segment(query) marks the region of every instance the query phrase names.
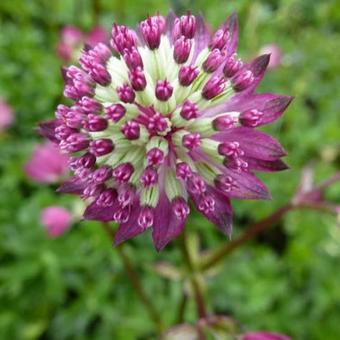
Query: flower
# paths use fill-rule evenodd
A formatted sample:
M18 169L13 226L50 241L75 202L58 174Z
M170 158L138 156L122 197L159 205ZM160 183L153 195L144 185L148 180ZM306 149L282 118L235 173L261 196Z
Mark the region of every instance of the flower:
M65 154L61 154L59 150L56 145L48 141L44 143L37 146L34 151L30 160L25 164L24 168L26 175L36 182L45 183L53 183L59 181L61 177L67 174L68 170L68 158Z
M290 340L291 338L285 335L280 334L276 333L262 332L249 332L245 334L244 334L241 339L244 340Z
M4 100L0 98L0 132L4 131L6 129L13 123L14 117L12 109Z
M57 54L63 61L68 62L74 59L77 59L84 43L92 47L96 45L101 42L103 43L108 41L108 37L107 33L103 27L99 26L94 27L88 34L83 33L81 30L76 27L72 26L66 26L61 29L60 40L56 47Z
M272 69L276 68L281 65L282 59L282 53L280 47L276 44L267 44L269 45L264 45L260 50L260 55L265 54L270 54L270 60L268 66L268 68L272 68Z
M189 14L179 17L171 13L165 18L160 15L149 17L140 23L137 32L125 26L113 25L110 46L100 43L91 49L85 47L80 58L80 67L72 66L63 69L65 84L64 95L74 101L72 106L58 105L55 120L41 124L41 133L57 143L62 151L71 155L70 167L76 175L61 186L60 191L81 195L89 204L84 214L86 219L116 222L120 224L114 241L118 244L141 233L150 228L156 249L160 250L171 240L180 234L190 210L189 199L201 213L224 233L230 235L232 227L232 210L229 199L266 199L270 196L264 184L254 176L254 171L275 171L287 169L281 158L287 154L276 140L254 128L273 122L283 113L293 98L269 93L256 94L255 89L262 78L269 61L269 55L263 55L248 63L242 62L237 55L238 25L235 13L211 36L202 17Z
M72 216L70 212L64 208L59 206L51 206L42 210L41 215L41 224L45 227L47 232L50 237L54 238L59 236L63 234L70 226L72 220Z

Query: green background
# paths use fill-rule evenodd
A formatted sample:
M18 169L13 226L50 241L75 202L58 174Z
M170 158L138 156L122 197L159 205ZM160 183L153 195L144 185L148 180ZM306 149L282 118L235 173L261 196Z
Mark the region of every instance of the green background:
M291 169L282 173L261 175L272 192L273 200L268 202L233 201L235 234L239 234L246 225L266 215L289 200L297 187L302 167L310 162L314 164L318 181L331 175L340 167L339 151L340 63L340 1L308 0L257 1L251 0L227 1L210 0L186 1L151 0L147 1L108 0L98 1L99 13L91 0L1 0L0 5L0 94L15 108L16 122L0 139L0 339L155 339L154 330L128 279L111 242L97 224L92 222L76 223L68 233L56 240L48 239L39 221L40 209L52 204L72 206L73 198L56 194L55 187L34 184L23 175L22 167L39 140L35 128L39 121L52 118L55 107L61 101L62 85L60 70L61 63L54 53L61 26L73 24L88 32L96 20L109 30L113 21L133 26L147 15L158 12L165 15L171 7L181 14L189 8L195 13L202 12L214 29L233 11L238 11L240 26L240 55L247 59L255 56L262 45L273 42L279 44L284 53L283 66L268 72L259 90L295 96L295 100L281 120L266 129L280 140L289 153L287 161ZM207 298L210 311L234 317L247 328L273 330L291 335L295 339L340 340L340 231L333 216L313 212L297 211L286 215L284 219L264 235L251 242L224 261L215 275L207 278ZM181 267L178 245L174 242L158 255L152 246L149 232L126 244L127 251L137 266L146 289L151 296L167 326L175 323L182 285L181 281L162 279L153 268L158 261L168 261ZM189 232L199 232L202 248L213 247L228 242L215 228L197 214L193 214L186 225ZM186 321L195 321L195 308L191 301L185 315ZM339 186L335 186L326 192L328 199L339 200Z

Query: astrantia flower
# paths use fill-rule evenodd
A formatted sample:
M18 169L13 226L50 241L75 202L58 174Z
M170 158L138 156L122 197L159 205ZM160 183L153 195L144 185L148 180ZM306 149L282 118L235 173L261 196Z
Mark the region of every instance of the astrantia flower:
M70 227L72 219L72 215L69 211L62 207L58 206L51 206L42 210L41 215L41 222L50 237L54 238L60 236Z
M241 62L236 53L238 28L236 15L232 15L214 34L210 34L201 16L195 17L189 13L179 18L172 14L165 18L159 15L149 17L140 23L136 31L124 26L113 24L110 46L99 44L91 49L86 48L80 58L80 67L71 66L63 70L65 85L64 95L74 101L72 106L59 105L56 112L56 119L41 125L42 133L59 144L60 149L72 155L70 166L76 175L61 187L59 191L79 194L89 202L84 218L105 221L116 221L120 225L116 234L116 245L150 228L155 246L159 250L180 233L190 210L189 201L224 233L230 235L232 211L229 198L250 199L264 199L269 197L267 189L254 175L253 171L275 171L285 169L286 165L279 159L286 154L281 145L271 137L254 129L276 120L290 103L291 98L267 93L255 94L255 89L262 78L269 60L269 55L264 55L248 63Z

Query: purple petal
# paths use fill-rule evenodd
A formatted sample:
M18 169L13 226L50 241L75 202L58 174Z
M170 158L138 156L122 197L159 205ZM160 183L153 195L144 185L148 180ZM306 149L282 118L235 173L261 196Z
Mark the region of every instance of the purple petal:
M268 93L261 94L240 94L235 96L226 102L225 102L210 109L205 110L202 114L202 116L207 117L211 117L218 114L222 113L235 111L240 113L249 110L256 109L263 112L263 116L259 125L267 124L274 121L279 118L289 105L293 98L294 97L284 96Z
M192 62L194 64L196 60L199 53L208 45L210 38L210 34L204 19L202 15L201 14L196 17L196 32L194 38L195 42L194 47L195 47L193 55Z
M227 18L226 22L222 25L221 29L223 29L229 32L230 37L227 44L225 48L226 48L227 55L231 55L231 54L235 53L237 47L238 41L238 20L237 15L238 14L234 13Z
M247 67L250 71L252 71L254 78L254 80L252 84L249 89L245 90L248 92L253 92L253 91L262 79L269 63L270 58L270 54L264 54L254 59Z
M73 194L81 195L87 185L88 184L84 181L83 181L77 177L72 177L72 178L64 182L57 190L57 192Z
M166 195L163 193L160 198L159 202L155 210L153 229L152 236L155 247L157 251L161 251L168 243L179 235L183 229L185 223L185 219L183 220L178 219L175 214L171 204Z
M136 236L144 232L146 230L140 226L138 222L138 219L141 209L139 202L138 203L136 199L136 202L132 205L130 215L128 221L120 224L118 229L116 233L114 243L116 246L127 240Z
M220 132L212 136L212 138L218 141L225 142L232 142L236 141L240 144L240 148L245 152L245 156L254 158L259 159L272 161L284 156L287 154L283 148L275 139L268 135L262 132L257 131L251 128L245 127L236 127L231 129Z
M173 10L170 10L166 18L165 31L168 38L171 44L173 44L174 43L173 38L173 30L175 21L177 17Z
M112 221L114 220L113 216L115 212L118 209L119 205L117 201L116 203L112 205L107 207L99 206L95 201L87 207L83 215L84 219L89 220L96 220L105 222Z
M59 120L55 119L53 120L47 121L40 124L38 130L41 135L47 138L51 141L55 143L59 143L59 141L55 136L55 128L60 125Z
M248 164L249 169L266 172L280 171L284 170L289 169L288 165L281 160L280 159L272 161L271 161L256 159L249 157L243 157L243 161L244 159Z
M229 176L235 184L227 194L230 198L245 199L271 199L271 195L265 185L257 177L250 173L244 172L238 172L225 168L220 168L225 176Z
M230 236L232 232L232 209L230 201L227 197L217 190L209 186L207 188L207 194L211 195L215 202L214 210L207 213L200 211L207 219L217 226L217 227L224 235ZM193 201L195 205L198 210L199 202L199 195L191 195Z

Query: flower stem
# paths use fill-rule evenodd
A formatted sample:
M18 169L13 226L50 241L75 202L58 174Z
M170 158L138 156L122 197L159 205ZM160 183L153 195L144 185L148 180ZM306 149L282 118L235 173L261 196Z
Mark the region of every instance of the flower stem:
M185 231L184 230L180 238L180 242L182 254L189 273L189 277L190 281L194 294L195 301L197 306L197 313L199 318L205 318L207 315L203 292L202 289L197 270L195 267L194 262L191 256Z
M282 216L289 211L295 208L292 204L288 203L283 206L267 217L255 223L250 225L239 237L232 241L228 243L224 244L215 250L201 265L201 270L205 270L209 269L215 265L220 261L227 255L228 255L246 242L251 239L264 230L270 227L276 222L281 219Z
M163 326L159 314L144 290L142 283L139 277L138 273L135 269L133 264L124 248L124 243L115 248L119 256L122 261L124 268L126 272L129 277L130 281L134 288L136 293L148 312L150 318L154 323L159 333L163 332ZM115 235L115 231L111 229L107 223L102 223L103 228L110 238L111 240Z

